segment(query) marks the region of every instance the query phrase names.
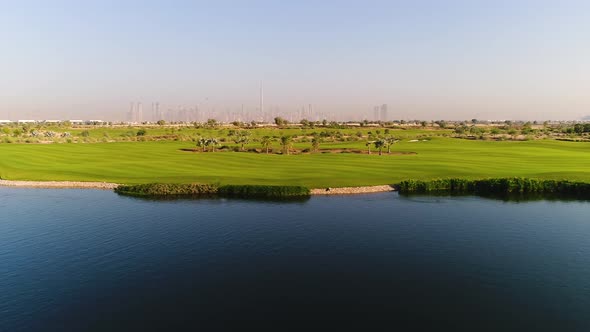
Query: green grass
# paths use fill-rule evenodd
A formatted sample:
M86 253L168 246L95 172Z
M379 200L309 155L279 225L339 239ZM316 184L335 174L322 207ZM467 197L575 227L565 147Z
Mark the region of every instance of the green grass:
M416 152L416 155L338 154L271 155L238 152L196 153L184 152L179 149L193 147L192 142L136 142L81 144L0 144L0 178L12 180L61 180L100 181L130 184L151 183L217 183L222 184L297 185L312 188L392 184L408 179L467 178L465 179L520 177L590 182L590 144L547 140L539 141L512 142L473 141L436 137L426 142L410 142L406 139L393 146L393 151ZM320 147L338 148L343 147L365 149L364 141L324 144ZM298 148L309 147L310 143L297 143ZM253 143L247 146L260 148L259 144ZM275 141L273 148L280 149L279 143Z

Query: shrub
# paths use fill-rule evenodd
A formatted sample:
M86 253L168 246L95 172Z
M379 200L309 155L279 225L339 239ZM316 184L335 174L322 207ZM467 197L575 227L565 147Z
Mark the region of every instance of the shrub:
M217 193L218 187L214 185L191 183L193 184L167 184L154 183L150 184L128 185L122 185L115 189L115 192L119 194L135 196L158 196L181 195L211 195Z
M153 183L151 184L127 185L122 185L115 189L116 193L124 195L143 197L176 196L205 196L218 195L223 197L258 198L282 198L310 196L310 191L308 188L299 186L274 186L252 185L228 185L220 187L216 185L192 183L193 184L165 184Z
M564 180L546 180L522 178L498 178L494 179L481 179L477 180L457 179L440 179L428 181L414 180L401 181L397 186L400 193L429 193L442 192L464 194L476 194L480 195L493 194L553 194L579 196L590 196L590 183L579 182L575 182Z
M272 198L294 197L299 196L309 196L311 191L307 188L302 186L276 186L254 185L227 185L219 187L218 193L220 196L231 197L249 197Z

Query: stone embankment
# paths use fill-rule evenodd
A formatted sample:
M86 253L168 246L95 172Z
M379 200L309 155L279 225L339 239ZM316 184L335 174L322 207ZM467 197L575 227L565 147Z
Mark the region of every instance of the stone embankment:
M120 185L114 183L100 182L63 181L23 181L1 180L0 178L0 186L15 187L42 188L65 188L88 189L98 189L111 190L116 188ZM394 187L390 185L383 185L379 186L349 187L332 188L310 189L310 195L341 195L356 194L373 193L395 191Z
M390 185L382 185L378 186L351 187L331 188L315 189L311 189L311 195L341 195L356 194L371 193L386 192L395 191L394 187Z
M42 188L69 188L92 189L101 189L110 190L114 189L119 185L114 183L98 182L89 182L67 181L22 181L0 180L0 186L17 187Z

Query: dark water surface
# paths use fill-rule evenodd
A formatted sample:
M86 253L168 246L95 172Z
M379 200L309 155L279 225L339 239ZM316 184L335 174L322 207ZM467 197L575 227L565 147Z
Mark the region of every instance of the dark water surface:
M335 329L359 327L365 330L376 327L386 330L429 327L433 330L590 331L590 202L543 201L518 203L472 197L451 198L439 197L404 198L392 193L344 197L315 197L305 202L264 202L214 199L202 200L150 201L121 197L109 191L0 188L0 331L41 331L212 330L230 327L273 327L279 330L296 326L309 330L319 326Z

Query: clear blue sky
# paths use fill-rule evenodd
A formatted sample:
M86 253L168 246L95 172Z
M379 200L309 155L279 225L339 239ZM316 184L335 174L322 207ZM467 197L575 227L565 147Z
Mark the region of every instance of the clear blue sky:
M219 109L235 108L243 103L248 110L257 107L259 81L264 79L267 105L278 105L285 109L312 103L316 109L343 114L357 114L369 111L373 105L388 103L395 119L577 119L590 114L590 1L433 1L46 1L6 0L0 6L0 118L122 118L131 101L158 101L166 107L191 106L207 101Z

